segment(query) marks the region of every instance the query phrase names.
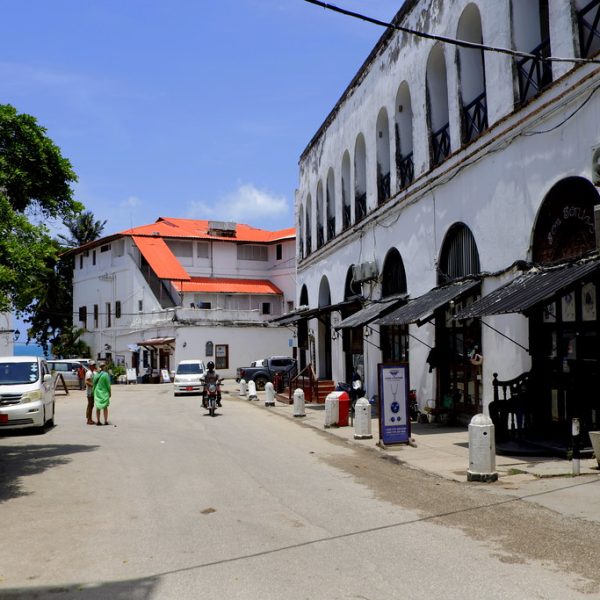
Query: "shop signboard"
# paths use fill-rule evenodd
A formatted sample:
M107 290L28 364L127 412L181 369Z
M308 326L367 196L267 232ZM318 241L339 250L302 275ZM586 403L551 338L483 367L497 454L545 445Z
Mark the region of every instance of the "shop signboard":
M380 441L387 445L408 443L410 439L409 392L409 378L408 364L378 364L379 402L379 417Z

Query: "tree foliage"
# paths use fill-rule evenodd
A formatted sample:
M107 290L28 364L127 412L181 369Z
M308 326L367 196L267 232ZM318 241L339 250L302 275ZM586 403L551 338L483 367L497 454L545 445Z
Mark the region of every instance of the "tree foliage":
M70 233L70 237L63 235L58 236L59 240L68 248L76 248L87 243L98 239L101 235L107 221L97 221L91 211L85 211L75 216L65 219L64 224Z

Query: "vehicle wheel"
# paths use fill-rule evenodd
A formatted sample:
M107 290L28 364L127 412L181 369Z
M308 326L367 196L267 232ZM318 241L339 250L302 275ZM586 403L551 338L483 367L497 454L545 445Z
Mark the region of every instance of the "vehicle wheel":
M55 401L53 401L52 406L52 415L50 419L48 420L48 424L50 427L54 427L55 423Z
M258 391L264 391L267 381L267 379L262 377L258 377L260 378L255 379L255 384L257 392Z

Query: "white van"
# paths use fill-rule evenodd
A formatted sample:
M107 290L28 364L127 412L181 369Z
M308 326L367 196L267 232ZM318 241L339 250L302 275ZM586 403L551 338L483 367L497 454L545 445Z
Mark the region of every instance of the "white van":
M0 431L6 429L20 429L30 427L36 427L43 430L46 424L54 424L55 406L54 388L51 374L45 360L36 356L9 356L0 358Z
M204 361L197 359L190 360L182 360L177 366L174 378L174 395L177 396L183 394L198 394L202 393L203 387L203 378L205 370Z

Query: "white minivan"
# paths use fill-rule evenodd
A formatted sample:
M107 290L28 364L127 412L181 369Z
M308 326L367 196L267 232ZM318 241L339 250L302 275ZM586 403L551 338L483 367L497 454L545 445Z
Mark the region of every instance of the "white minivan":
M205 368L204 361L197 359L181 360L177 366L174 378L174 395L177 396L183 394L198 394L202 393L203 387L203 380Z
M18 429L34 427L44 430L46 424L53 424L55 413L55 400L52 376L45 360L36 356L8 356L0 358L0 431L7 429Z

